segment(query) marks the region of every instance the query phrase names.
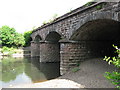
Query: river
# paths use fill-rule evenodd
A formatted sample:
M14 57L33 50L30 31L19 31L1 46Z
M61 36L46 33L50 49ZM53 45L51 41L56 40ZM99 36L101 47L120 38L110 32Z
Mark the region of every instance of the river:
M15 58L9 57L5 57L1 60L0 61L0 66L3 66L1 67L0 68L0 72L2 76L0 76L1 77L3 78L0 78L0 86L2 83L2 88L6 88L10 86L13 86L21 84L26 84L37 83L45 81L56 78L60 76L60 67L59 63L41 63L39 62L39 58Z

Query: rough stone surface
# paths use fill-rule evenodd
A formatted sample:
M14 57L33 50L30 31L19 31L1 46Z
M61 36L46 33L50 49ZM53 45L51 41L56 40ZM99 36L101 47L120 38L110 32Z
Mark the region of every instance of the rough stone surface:
M48 42L46 43L41 43L40 46L40 62L60 62L60 53L59 55L60 51L59 43L56 43Z
M40 55L40 51L39 42L31 42L31 57L39 57Z
M86 7L82 8L79 8L75 10L70 13L64 15L60 17L54 21L52 22L54 23L48 24L38 28L35 30L34 31L31 36L33 41L37 35L40 35L43 40L45 40L46 36L51 32L54 31L61 35L63 38L67 38L69 39L73 33L74 32L87 22L99 19L108 19L118 21L120 20L118 18L119 14L120 11L115 9L118 9L120 7L119 4L120 3L107 3L104 5L103 4L105 3L96 3L98 4L94 4L91 6ZM95 7L99 5L103 5L103 7L100 9L98 9Z
M70 12L56 19L52 22L42 26L33 31L32 35L31 36L33 41L31 44L31 56L40 56L40 61L43 62L55 62L60 61L60 66L61 74L64 74L69 68L74 66L79 62L83 61L88 58L97 57L108 55L109 56L110 55L109 51L113 51L112 47L112 44L114 44L118 45L120 40L120 34L119 36L120 30L120 2L97 2L90 6L87 6L85 5ZM34 43L36 39L39 35L42 43ZM54 42L54 44L46 42L47 41L51 42L50 41ZM77 41L81 43L76 43ZM58 46L58 42L60 43ZM60 49L59 47L60 45Z

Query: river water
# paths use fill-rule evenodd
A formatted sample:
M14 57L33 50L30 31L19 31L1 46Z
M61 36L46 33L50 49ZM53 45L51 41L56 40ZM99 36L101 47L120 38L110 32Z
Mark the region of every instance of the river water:
M60 76L60 67L59 63L41 63L39 62L39 58L18 58L6 57L1 60L0 61L0 65L3 67L0 67L0 72L2 76L0 76L1 77L3 78L0 78L0 86L2 83L2 87L5 88L11 86L13 86L21 84L25 84L36 83L45 81L56 78Z

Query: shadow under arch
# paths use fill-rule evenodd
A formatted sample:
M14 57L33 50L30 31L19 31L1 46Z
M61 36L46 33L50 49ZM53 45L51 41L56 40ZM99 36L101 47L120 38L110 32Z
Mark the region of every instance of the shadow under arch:
M46 41L57 42L61 39L61 35L58 33L54 31L50 32L49 33L46 37L45 39Z
M112 45L113 44L117 45L119 48L120 44L119 46L120 40L120 22L114 20L106 19L99 19L95 20L89 21L83 25L77 30L73 33L70 39L70 40L79 41L84 41L85 43L85 45L84 45L87 51L86 51L88 56L93 57L97 57L112 56L116 55L115 53L114 55L114 50L115 50Z

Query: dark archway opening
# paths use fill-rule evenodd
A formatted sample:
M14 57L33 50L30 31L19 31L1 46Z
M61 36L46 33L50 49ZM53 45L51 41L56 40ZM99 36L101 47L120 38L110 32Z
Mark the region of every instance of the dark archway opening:
M53 42L57 42L61 39L61 35L54 31L51 32L47 35L45 40L48 41Z
M113 45L113 44L118 46L119 48L120 46L120 22L118 22L113 20L101 19L97 19L99 20L90 21L86 23L76 31L75 32L71 37L71 40L80 41L84 41L86 42L85 46L88 53L86 54L89 54L90 57L100 57L109 56L113 56L118 55L114 53L115 51L115 50L112 45Z
M31 57L40 57L40 40L41 40L43 39L39 36L41 35L37 35L31 43Z
M37 35L34 40L36 42L38 42L43 39L38 35Z

